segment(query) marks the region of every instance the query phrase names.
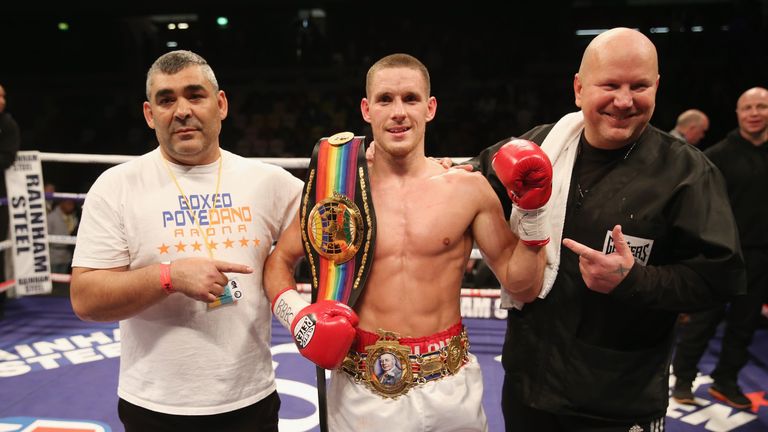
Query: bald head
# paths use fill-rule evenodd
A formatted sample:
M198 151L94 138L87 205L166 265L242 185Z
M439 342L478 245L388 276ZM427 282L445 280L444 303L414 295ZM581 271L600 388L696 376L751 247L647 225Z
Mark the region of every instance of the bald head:
M742 137L756 145L761 145L768 140L768 90L761 87L753 87L743 93L738 99L736 110L739 127L739 132Z
M754 87L745 91L739 98L737 102L737 110L740 105L743 105L746 100L755 99L763 99L768 97L768 90L762 87Z
M705 113L696 109L688 109L678 116L675 128L679 133L683 135L689 144L696 145L701 141L709 127L709 120Z
M680 114L677 119L677 126L686 126L692 124L700 123L708 119L705 113L699 110L695 109L689 109Z
M627 57L634 57L641 56L644 60L651 63L647 64L658 74L658 60L656 48L650 40L644 35L638 31L632 29L621 27L617 27L604 32L595 37L586 48L583 55L579 70L580 75L590 72L595 66L601 63L606 56L620 53Z
M618 149L631 144L636 141L646 128L655 109L655 98L659 80L657 55L655 47L648 38L638 31L626 28L616 28L605 32L594 38L585 50L579 70L574 79L575 102L584 115L584 137L589 144L595 147L605 149Z

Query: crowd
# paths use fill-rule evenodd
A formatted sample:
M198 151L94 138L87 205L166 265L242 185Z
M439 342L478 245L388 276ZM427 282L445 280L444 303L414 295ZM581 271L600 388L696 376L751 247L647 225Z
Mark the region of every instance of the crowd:
M433 80L434 93L441 98L440 115L432 124L425 143L428 156L471 156L510 131L521 133L541 121L554 121L572 105L570 67L592 37L573 35L580 28L604 28L588 7L550 17L546 27L529 20L516 20L512 27L507 20L517 12L511 6L466 14L458 10L445 11L448 15L437 21L425 6L395 23L377 18L358 26L369 17L342 4L326 8L327 18L309 20L306 29L290 7L276 7L267 14L240 11L226 31L200 30L207 18L201 14L179 46L193 49L220 66L223 88L229 92L233 111L222 130L222 147L246 156L306 156L318 138L343 130L372 135L357 115L363 74L376 57L395 52L411 52L437 73ZM51 57L59 63L55 76L41 77L45 68L45 56L36 56L33 49L23 47L23 37L33 30L21 20L10 20L0 34L20 43L8 45L7 62L0 78L15 91L14 114L24 130L23 148L57 152L139 155L155 145L133 107L141 102L142 66L169 49L164 43L174 35L142 17L120 20L125 35L110 34L89 38L88 44L98 44L91 50L68 34L51 42ZM711 145L735 125L727 108L752 80L759 79L766 66L765 45L759 45L761 24L743 20L760 17L746 10L728 17L716 5L698 7L695 13L683 6L664 7L664 14L677 25L667 34L649 34L662 54L659 70L665 81L653 119L660 128L671 131L679 114L692 106L708 114L711 126L700 147ZM46 174L64 190L84 193L103 167L87 168L72 180L61 166L46 166ZM610 12L626 13L627 25L645 29L657 21L652 7ZM706 24L702 33L689 31L695 23ZM354 38L347 32L354 22ZM239 21L248 19L248 29Z

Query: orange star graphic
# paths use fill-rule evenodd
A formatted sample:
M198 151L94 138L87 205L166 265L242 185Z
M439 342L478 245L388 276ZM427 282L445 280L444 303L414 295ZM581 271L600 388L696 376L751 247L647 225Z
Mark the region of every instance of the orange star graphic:
M200 251L201 249L202 244L196 241L192 245L194 250L196 251Z
M241 247L247 247L249 242L249 240L244 237L243 237L239 240Z
M258 239L254 239L253 241L256 247L258 247L260 244L260 240Z
M224 241L225 248L232 248L233 246L234 241L233 241L228 238L226 239L228 240Z
M746 395L752 403L752 412L757 413L761 406L768 406L768 400L765 399L765 391L756 392L748 393Z
M217 244L219 243L215 242L212 241L208 243L208 248L211 250L217 249Z
M167 254L169 251L169 247L171 246L168 246L163 243L158 249L160 250L160 254Z
M179 242L179 243L175 245L177 253L178 252L185 251L185 249L186 245L180 241Z

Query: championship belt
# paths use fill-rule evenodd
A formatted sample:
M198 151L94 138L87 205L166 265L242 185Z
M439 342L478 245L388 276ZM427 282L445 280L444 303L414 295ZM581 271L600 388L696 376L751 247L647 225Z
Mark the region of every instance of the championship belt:
M357 136L350 132L343 132L319 140L314 149L304 189L301 213L301 229L305 252L312 276L312 303L322 300L334 300L353 306L361 293L371 265L376 233L376 223L369 183L364 141L365 137Z
M394 399L407 393L410 389L457 373L459 369L469 362L469 341L465 330L462 326L460 333L450 337L444 345L435 351L415 354L407 343L402 343L397 333L378 329L379 339L373 344L365 347L365 352L350 351L343 361L341 370L353 378L355 383L365 385L372 391L381 396Z

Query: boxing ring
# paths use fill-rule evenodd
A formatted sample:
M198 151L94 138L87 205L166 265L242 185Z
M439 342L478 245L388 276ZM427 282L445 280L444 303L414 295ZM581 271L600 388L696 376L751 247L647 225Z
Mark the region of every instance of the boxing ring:
M118 323L95 323L79 321L72 311L68 296L40 296L11 297L6 306L6 319L0 321L0 431L68 430L123 431L116 411L120 337ZM484 395L483 403L492 432L504 430L500 407L503 370L500 361L508 311L499 308L499 288L463 288L461 292L461 313L470 338L471 350L477 357L483 371ZM272 326L272 354L278 390L282 401L280 427L281 432L318 431L317 397L313 364L299 355L288 331L273 319ZM739 411L709 399L705 388L712 382L708 375L700 375L695 384L695 393L701 403L701 407L681 406L670 399L666 431L768 431L768 402L756 411ZM744 389L749 392L765 394L768 389L768 331L762 329L755 337L752 358L747 368ZM39 153L42 162L111 165L127 162L137 156ZM306 169L309 158L253 158L289 169ZM702 372L714 369L719 341L715 340L701 363ZM86 193L55 192L45 197L53 200L72 199L82 203ZM74 245L77 237L48 235L48 243ZM63 284L70 282L70 275L51 273L51 281ZM0 291L14 288L15 280L0 282ZM299 284L299 290L309 297L310 284ZM11 239L0 243L1 250L11 247ZM482 256L474 249L470 258L479 260ZM459 162L467 158L452 158Z

